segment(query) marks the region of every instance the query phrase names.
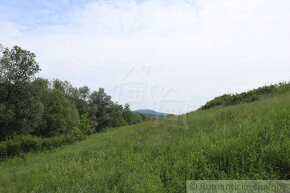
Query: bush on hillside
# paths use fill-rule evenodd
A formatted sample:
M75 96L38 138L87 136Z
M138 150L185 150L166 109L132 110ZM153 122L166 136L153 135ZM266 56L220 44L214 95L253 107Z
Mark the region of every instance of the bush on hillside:
M6 143L7 151L7 155L8 157L12 157L20 154L22 150L21 149L21 142L17 140L8 140Z
M24 152L34 152L41 151L41 138L37 137L34 137L30 135L26 135L28 136L20 136L15 139L16 141L20 141L21 147L21 151Z
M248 103L253 102L259 100L262 95L270 94L276 92L278 92L289 89L290 85L290 83L281 83L273 85L260 87L256 89L251 90L247 92L243 92L239 94L225 94L221 96L217 97L210 101L209 101L204 105L200 108L200 110L204 110L223 105L223 106L227 106L234 105L242 103Z
M0 158L4 158L7 157L7 148L6 143L0 142Z
M76 135L65 135L57 136L49 138L43 138L29 135L25 136L18 136L12 139L5 141L0 142L0 158L11 157L12 157L22 154L20 153L33 152L39 152L43 151L52 150L58 147L65 145L71 144L77 141L83 140L87 136L80 134Z

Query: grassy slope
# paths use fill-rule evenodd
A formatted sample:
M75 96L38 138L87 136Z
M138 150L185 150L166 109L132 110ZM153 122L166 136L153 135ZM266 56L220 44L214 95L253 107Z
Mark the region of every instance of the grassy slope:
M229 106L243 103L247 103L257 101L266 98L284 93L290 90L290 82L280 82L279 84L275 84L267 86L259 87L259 88L244 92L240 93L232 94L225 94L221 96L217 97L212 100L207 102L206 104L199 108L203 110L208 109L210 109L219 106Z
M185 192L185 179L289 179L290 163L289 159L290 151L290 93L288 92L257 102L226 107L219 107L204 111L198 111L182 116L166 118L160 120L144 122L137 125L121 128L90 136L87 140L59 149L55 152L35 154L29 154L24 158L17 157L0 162L0 192L125 192Z

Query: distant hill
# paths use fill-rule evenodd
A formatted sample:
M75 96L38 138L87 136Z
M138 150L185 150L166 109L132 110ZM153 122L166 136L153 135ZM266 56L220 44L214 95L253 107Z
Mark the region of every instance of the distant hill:
M142 114L158 117L166 117L172 114L163 113L155 111L151 109L141 109L139 110L134 111L141 114Z

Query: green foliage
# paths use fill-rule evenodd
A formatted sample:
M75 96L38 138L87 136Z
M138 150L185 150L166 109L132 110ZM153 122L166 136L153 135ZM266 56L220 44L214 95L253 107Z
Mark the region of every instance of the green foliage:
M36 73L40 71L39 65L38 64L35 60L35 54L29 51L21 49L19 46L14 46L10 51L7 47L2 51L3 55L0 59L1 68L0 66L0 83L2 83L6 84L9 90L6 100L9 100L9 95L13 90L14 86L31 80L31 79Z
M90 93L90 89L86 86L78 88L74 87L67 81L63 81L56 79L50 82L48 80L40 78L35 78L35 74L40 71L39 65L35 60L35 54L23 49L18 46L15 46L11 49L1 47L2 54L0 58L0 140L2 140L20 135L28 135L30 134L45 137L49 137L72 133L76 134L81 133L85 133L89 134L95 131L101 131L105 128L112 127L117 127L134 124L144 120L144 117L129 111L129 106L124 107L112 101L110 96L101 88L97 91ZM79 126L79 117L84 114L87 114L85 119L87 126L81 121ZM86 128L89 124L93 127Z
M0 142L0 158L4 158L7 157L7 148L6 143L2 142Z
M9 140L6 142L7 152L7 156L12 157L20 154L21 152L21 142L18 140Z
M129 105L122 106L112 101L110 96L101 88L91 93L87 86L75 88L67 81L55 80L51 82L45 79L39 78L34 79L34 75L40 70L34 54L17 46L10 49L1 49L3 55L0 59L0 132L0 173L0 191L7 192L183 192L185 188L185 180L193 179L289 179L290 163L290 131L289 127L290 113L290 83L283 83L263 87L239 94L229 94L217 97L200 108L208 111L198 111L181 116L173 116L157 120L151 120L156 118L132 112ZM51 152L46 152L84 139L88 135L105 129L105 132L89 136L86 141ZM136 124L145 120L150 120L134 126L126 126ZM125 126L120 129L109 128ZM45 152L38 154L34 152Z
M144 120L146 120L147 116L146 118L146 115L142 116L143 115L135 112L129 111L127 111L123 113L124 118L126 122L130 125L136 124Z
M130 108L129 104L125 104L125 107L123 113L123 119L130 125L136 124L142 121L149 120L149 116L139 113L131 111Z
M136 113L131 111L129 106L130 105L126 104L124 109L123 106L113 102L110 96L106 94L103 88L101 88L97 91L94 91L89 97L89 104L90 108L89 117L97 123L95 126L96 130L97 131L101 131L105 128L112 127L118 127L126 125L130 125L138 123L144 120L143 117Z
M74 131L73 129L74 134L82 134L89 135L94 133L95 131L95 130L92 125L89 124L88 113L81 115L81 117L77 127L74 127Z
M113 117L112 124L109 126L114 127L120 127L128 124L124 119L121 112L119 112L118 114L117 112L117 116L115 113L114 119Z
M28 136L18 136L15 138L13 139L16 141L20 141L21 147L21 151L24 152L37 152L42 150L41 144L42 146L42 142L41 138L37 137L34 137L30 135L26 135Z
M72 102L68 99L65 96L63 92L62 92L58 89L54 89L52 90L48 90L43 98L44 109L44 113L42 119L42 123L37 132L34 132L37 134L43 136L49 137L57 135L69 133L74 126L77 125L79 118L78 112L76 108Z
M101 131L103 128L108 127L110 126L111 122L112 115L113 111L114 104L111 100L111 97L105 93L103 88L101 88L97 91L95 91L90 95L89 102L92 110L90 114L92 116L93 116L97 123L96 127L95 125L97 131Z
M39 90L32 85L31 82L35 74L40 71L38 63L36 62L34 53L24 50L17 46L14 46L10 51L7 47L2 51L3 55L0 59L0 125L0 139L3 138L18 134L26 134L31 132L35 128L39 126L43 108L39 100Z
M31 152L40 152L54 149L61 146L71 144L77 141L79 141L85 139L85 135L80 134L74 135L70 134L72 135L65 135L57 136L49 138L43 138L29 135L23 136L18 136L12 139L0 142L0 158L12 157L20 155L24 153Z
M184 192L186 180L213 179L233 180L234 179L253 180L289 179L290 163L290 131L289 127L290 113L290 95L289 90L281 94L256 102L193 112L185 115L144 122L136 125L123 127L92 135L85 140L73 145L52 152L41 154L28 154L25 161L18 157L1 161L0 166L1 176L0 187L3 192L126 192Z
M49 138L44 138L40 141L42 141L42 151L48 150L52 150L56 148L61 146L75 143L76 141L80 141L86 138L86 136L82 135L62 135L60 136L56 136Z
M225 94L207 102L207 103L199 109L203 110L208 109L219 106L223 105L224 106L236 105L236 104L253 102L258 100L263 96L281 92L286 91L290 89L290 83L281 83L274 85L266 86L251 90L247 92L243 92L239 94Z

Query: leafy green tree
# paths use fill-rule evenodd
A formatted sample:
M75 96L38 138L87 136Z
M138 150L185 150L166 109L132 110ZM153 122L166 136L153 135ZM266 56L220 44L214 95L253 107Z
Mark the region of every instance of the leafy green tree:
M58 89L63 92L68 99L72 102L74 103L78 110L80 116L89 112L89 106L88 101L90 93L90 89L86 86L85 86L78 88L73 87L68 81L62 81L58 79L54 79L52 83L52 88L54 89Z
M62 91L58 89L51 89L53 90L48 90L44 96L43 95L44 112L41 125L36 133L39 135L47 137L63 134L71 132L72 128L78 124L79 118L78 112L74 104L67 98L66 97Z
M130 106L129 104L125 104L124 110L123 113L124 120L130 125L138 123L142 121L142 120L146 120L146 116L138 113L134 112L131 111Z
M103 88L99 88L99 90L97 91L95 91L90 95L89 102L91 109L90 115L92 116L95 121L96 121L97 125L95 126L97 131L101 131L104 127L106 127L110 126L111 118L113 110L113 106L114 104L111 100L111 96L107 95L104 90Z
M5 85L7 88L7 92L6 101L9 101L12 93L17 86L25 82L31 81L35 74L39 72L40 70L38 63L35 60L35 54L29 51L21 49L19 46L14 46L10 51L8 48L4 48L3 55L0 60L0 83Z
M124 112L123 106L113 102L108 94L106 94L103 88L101 88L97 91L95 91L90 95L89 99L89 103L91 111L90 113L91 117L95 120L97 124L95 127L97 131L101 131L103 128L110 127L117 127L122 126L127 124L127 123L123 116L123 110Z
M43 109L43 107L39 101L38 88L34 87L31 83L36 73L40 71L39 65L35 60L35 54L29 51L21 49L19 46L15 46L11 49L6 48L2 49L2 55L0 59L0 132L1 138L24 133L29 133L39 125Z
M74 127L74 128L73 132L77 134L80 133L84 134L89 135L95 132L95 130L92 125L89 124L88 113L81 115L80 120L77 127Z
M83 101L87 101L89 98L90 92L90 88L89 90L88 86L82 86L84 87L80 87L78 90L80 99L85 100Z
M122 105L119 105L115 103L113 106L113 108L111 114L111 119L110 126L113 127L118 127L122 126L127 125L127 123L124 118L123 115L123 109Z
M66 96L72 100L76 99L77 97L78 99L78 89L73 87L70 82L66 81L62 81L58 79L54 79L56 80L53 80L52 84L52 88L54 89L58 89L62 91Z
M77 89L77 98L75 100L75 104L77 108L80 115L86 114L90 111L90 107L88 101L89 100L90 90L87 86L84 86Z

